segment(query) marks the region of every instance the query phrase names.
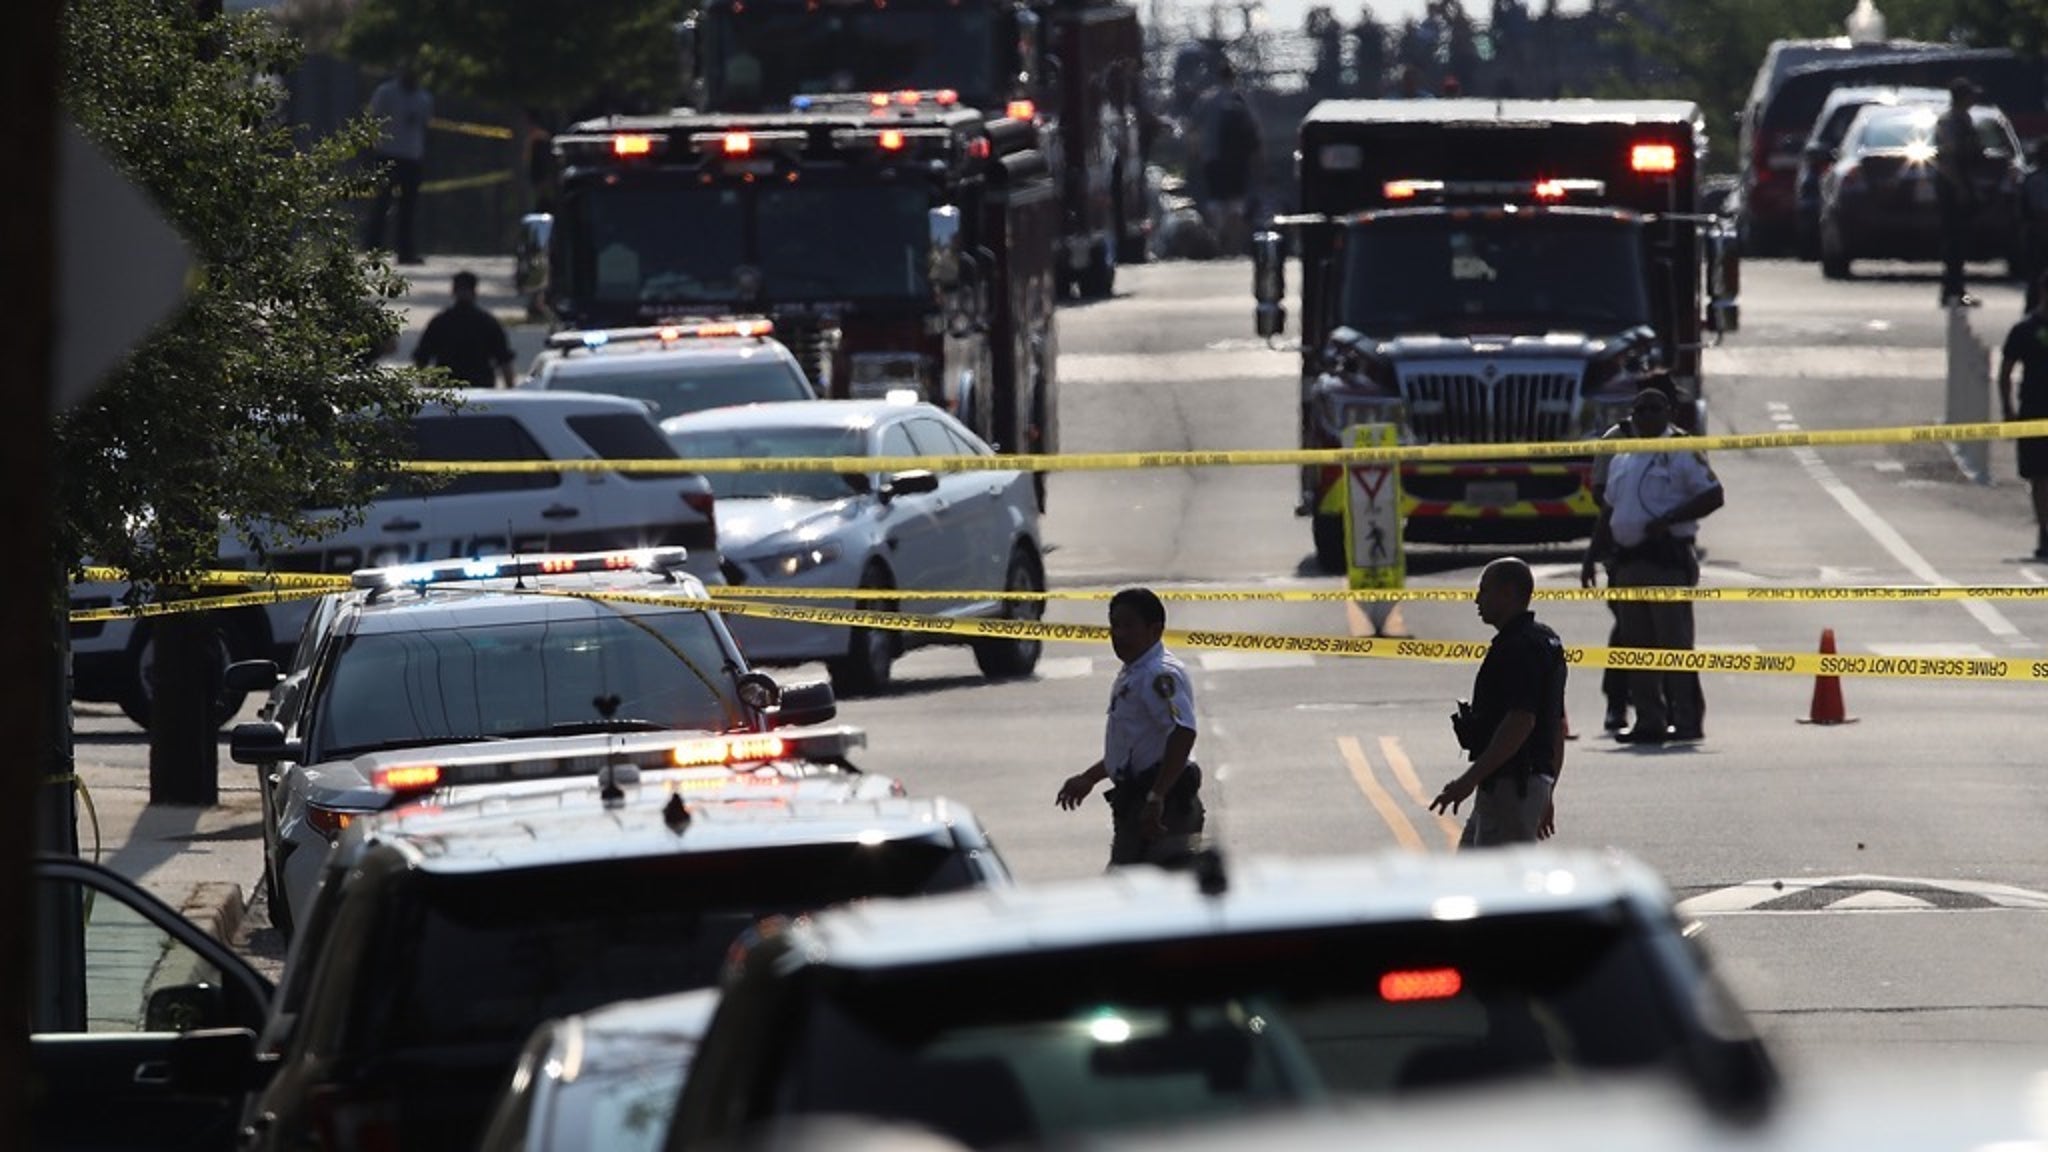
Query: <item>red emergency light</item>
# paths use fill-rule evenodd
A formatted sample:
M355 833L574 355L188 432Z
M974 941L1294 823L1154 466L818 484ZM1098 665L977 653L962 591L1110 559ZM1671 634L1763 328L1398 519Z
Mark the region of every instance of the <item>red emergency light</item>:
M888 107L890 103L889 93L879 92L869 94L868 100L871 107L879 109Z
M886 129L879 134L878 145L882 150L894 152L903 150L905 146L905 136L900 130Z
M371 782L374 787L383 791L400 792L415 791L433 788L441 781L441 771L438 765L428 763L381 766L373 770Z
M1031 120L1035 118L1035 103L1028 99L1016 99L1008 102L1006 106L1006 115L1009 119L1018 120Z
M1559 201L1565 199L1568 191L1566 186L1562 182L1552 179L1537 181L1534 187L1534 196L1540 201Z
M1632 146L1630 154L1630 167L1635 172L1649 174L1668 174L1676 172L1678 164L1677 150L1675 145L1668 143L1640 143Z
M778 760L788 753L786 742L779 736L761 734L700 739L680 743L671 750L670 761L677 767L695 767Z
M654 137L644 134L617 134L612 137L612 150L614 155L621 158L650 156L654 149Z
M753 140L751 134L744 132L728 132L723 135L722 150L726 156L743 156L753 153Z
M1408 1002L1454 998L1462 989L1462 976L1458 969L1450 967L1440 968L1389 971L1381 976L1379 987L1382 998L1390 1002Z

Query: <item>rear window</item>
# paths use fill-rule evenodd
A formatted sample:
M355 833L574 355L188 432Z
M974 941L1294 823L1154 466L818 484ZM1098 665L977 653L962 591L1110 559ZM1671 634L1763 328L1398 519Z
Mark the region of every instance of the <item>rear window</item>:
M893 971L818 970L774 1108L795 1115L854 1111L926 1124L971 1145L1036 1141L1056 1146L1081 1133L1337 1097L1382 1095L1464 1082L1642 1068L1665 1061L1686 1039L1677 1010L1661 999L1643 943L1618 915L1565 919L1466 921L1183 940Z
M586 1011L614 1001L710 986L717 983L736 937L763 917L801 913L851 899L928 894L974 887L978 878L949 838L694 853L474 874L421 874L409 912L392 922L386 956L400 967L383 972L376 983L390 994L373 1008L379 1020L358 1034L381 1051L472 1045L504 1045L508 1064L533 1028L547 1018Z
M619 412L573 416L566 420L571 430L602 460L674 459L677 453L650 418L636 413ZM630 481L673 481L678 473L628 472L622 474Z
M674 370L657 372L643 369L605 373L594 369L555 377L554 386L628 397L653 404L657 420L719 407L817 398L812 388L794 364L764 352L739 362L678 366Z

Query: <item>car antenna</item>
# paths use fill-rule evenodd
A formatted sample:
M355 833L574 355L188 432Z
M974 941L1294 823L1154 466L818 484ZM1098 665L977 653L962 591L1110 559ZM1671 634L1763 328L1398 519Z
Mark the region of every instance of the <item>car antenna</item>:
M600 799L607 808L624 804L625 797L621 782L621 769L633 767L619 755L619 733L613 732L607 737L611 748L605 763L599 772ZM614 717L622 699L617 694L595 696L591 702L598 715L608 721Z
M516 591L527 591L524 579L524 574L519 567L519 550L517 546L517 539L513 532L512 524L508 518L506 536L514 566Z

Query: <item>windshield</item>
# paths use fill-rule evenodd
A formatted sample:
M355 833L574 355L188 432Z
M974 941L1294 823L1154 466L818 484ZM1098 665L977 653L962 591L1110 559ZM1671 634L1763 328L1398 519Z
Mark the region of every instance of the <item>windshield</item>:
M686 459L744 458L749 459L855 456L868 455L864 437L860 430L837 428L726 428L695 431L669 431L669 438L677 454ZM737 473L705 473L718 500L741 498L785 498L815 501L837 501L865 489L864 475L817 472L783 472Z
M1652 1067L1672 1057L1685 1037L1670 1008L1659 1001L1640 942L1619 922L1546 918L1538 925L1506 920L1339 929L1157 942L888 971L822 971L799 1022L776 1110L799 1115L850 1111L925 1124L974 1147L1015 1143L1056 1147L1095 1130L1204 1117L1330 1097L1383 1095L1443 1084Z
M957 91L968 106L986 106L996 95L995 35L989 6L941 7L845 5L828 6L763 3L720 5L710 11L712 101L716 108L739 111L788 108L791 97L803 94L856 93L908 89Z
M929 193L917 184L779 184L759 192L737 187L684 185L661 177L626 184L590 186L576 197L565 242L580 299L593 306L628 306L644 312L670 306L856 299L922 299L928 297Z
M354 635L333 656L313 727L314 760L332 760L385 748L542 733L605 720L596 700L617 697L612 719L648 721L667 729L723 731L741 725L745 714L733 695L726 654L705 612L661 611L591 603L587 614L552 613L546 618L479 626Z
M699 186L654 177L628 184L592 185L573 198L567 216L569 227L563 236L569 267L580 297L599 306L736 301L740 295L734 271L745 262L742 195L735 189Z
M1341 308L1342 322L1369 334L1384 335L1575 329L1612 332L1649 322L1638 233L1627 221L1550 214L1531 217L1494 216L1454 220L1438 215L1374 221L1353 226L1348 233Z
M555 375L550 381L552 387L618 395L651 403L657 420L723 406L814 398L814 393L802 374L790 363L768 354L754 354L744 361L695 365L659 371L626 366L610 372L597 368Z

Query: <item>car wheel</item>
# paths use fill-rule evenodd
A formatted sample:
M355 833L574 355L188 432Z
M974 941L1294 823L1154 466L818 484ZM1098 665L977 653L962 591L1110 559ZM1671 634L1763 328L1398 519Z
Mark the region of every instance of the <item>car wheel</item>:
M133 671L129 689L118 702L122 712L135 724L146 731L151 727L154 688L153 675L155 652L153 629L141 629L133 659ZM212 635L216 682L229 664L239 659L244 645L234 627L225 623L216 625ZM209 719L216 729L222 727L241 710L247 693L231 691L223 687L213 702Z
M1839 280L1851 277L1850 258L1844 250L1839 228L1824 219L1821 225L1820 248L1820 260L1822 273L1825 278Z
M974 643L973 650L977 668L990 680L1017 679L1031 676L1039 660L1043 645L1039 639L979 640ZM1044 579L1037 560L1026 542L1020 541L1013 550L1005 580L1005 592L1044 592ZM1044 602L1036 599L1005 600L1001 615L1003 619L1035 622L1043 617Z
M286 941L290 941L294 935L295 924L288 901L285 896L275 868L270 862L266 861L263 877L270 923Z
M880 694L888 689L898 646L897 636L891 630L856 628L849 629L848 651L844 656L828 661L828 671L836 694L848 697ZM887 572L880 565L871 565L862 575L859 588L893 588ZM897 601L886 599L856 600L855 608L872 611L893 611L897 606Z
M1318 514L1311 519L1316 562L1319 568L1326 573L1344 573L1347 569L1347 558L1344 537L1344 523L1342 517Z

